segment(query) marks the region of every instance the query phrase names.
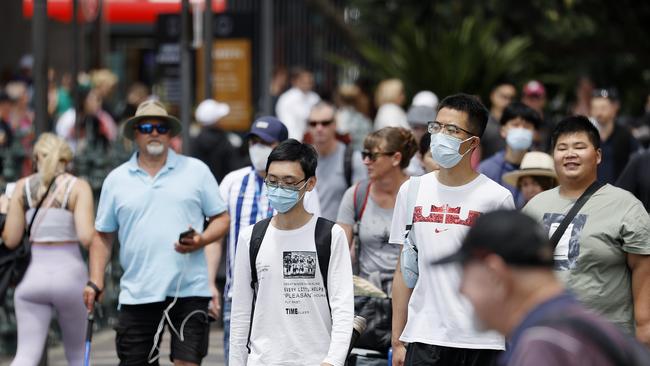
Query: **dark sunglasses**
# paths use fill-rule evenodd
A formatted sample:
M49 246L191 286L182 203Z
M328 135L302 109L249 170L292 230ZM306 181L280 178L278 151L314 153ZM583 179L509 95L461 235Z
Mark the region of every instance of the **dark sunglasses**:
M378 157L383 155L385 156L389 156L395 154L395 152L371 152L368 150L364 150L361 152L362 158L364 161L367 157L370 161L376 161Z
M332 119L328 120L322 121L309 121L308 123L310 127L317 127L319 124L323 126L324 127L326 127L333 123L335 121Z
M160 134L163 135L169 133L170 129L170 127L164 124L143 123L135 126L134 129L143 134L150 134L152 133L154 129Z

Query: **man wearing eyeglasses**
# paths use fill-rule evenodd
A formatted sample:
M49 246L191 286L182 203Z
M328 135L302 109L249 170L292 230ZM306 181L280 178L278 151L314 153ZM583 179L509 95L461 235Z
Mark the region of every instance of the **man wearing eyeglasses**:
M312 138L314 146L318 154L318 166L315 174L318 179L317 188L319 193L322 216L335 222L338 212L338 208L346 189L353 184L366 178L368 174L359 151L354 151L336 138L336 110L332 104L325 102L319 102L312 109L309 115L308 124L309 132Z
M306 366L343 366L351 338L354 313L352 271L347 239L342 228L336 224L324 225L321 219L305 210L303 202L306 193L313 190L316 184L317 155L312 146L290 139L275 147L267 159L265 183L270 204L277 212L270 221L261 239L255 234L257 225L248 227L241 232L236 256L230 336L230 366L263 365ZM330 238L327 272L320 263L323 246L317 247L316 236L325 230ZM252 257L250 247L258 242L257 257Z
M457 266L431 267L425 264L454 252L460 248L463 237L478 217L484 213L499 209L514 209L514 202L510 192L485 176L474 171L470 162L472 151L478 147L488 119L488 110L474 97L463 93L444 98L439 105L436 120L429 122L428 129L431 134L431 151L433 159L440 165L440 170L421 176L413 207L407 207L407 197L412 178L402 185L398 193L392 219L390 243L404 246L408 216L413 218L409 238L417 248L417 260L419 264L419 276L413 289L407 288L399 261L396 269L393 282L393 310L392 331L393 365L446 365L487 366L494 365L499 351L504 349L504 340L498 333L479 330L474 325L475 314L467 300L459 292L461 272Z
M89 258L90 280L84 291L84 301L90 312L104 289L104 275L116 235L120 244L120 263L124 271L120 280L119 313L116 328L116 346L121 365L158 364L159 353L158 342L165 324L171 329L171 358L175 365L199 365L207 352L209 330L207 313L210 299L214 308L220 303L214 292L215 262L217 245L211 244L221 239L228 230L229 217L224 203L220 197L216 180L206 165L196 159L177 154L169 148L171 138L181 132L181 124L175 117L168 115L162 104L156 101L146 101L139 105L135 115L124 123L124 136L134 141L138 148L129 161L114 169L106 178L102 188L95 225L97 233L91 244ZM206 217L209 223L203 230Z
M270 204L267 195L267 186L263 183L266 176L266 170L267 160L273 149L288 138L288 131L283 122L273 116L261 116L254 121L248 134L249 155L252 165L234 171L228 174L219 185L220 194L226 203L231 218L229 234L227 238L226 261L226 280L224 292L223 320L224 324L224 354L227 366L229 355L229 335L235 267L235 256L237 252L239 235L249 226L274 214L274 209ZM306 211L320 217L320 207L317 193L315 189L306 193L304 201Z

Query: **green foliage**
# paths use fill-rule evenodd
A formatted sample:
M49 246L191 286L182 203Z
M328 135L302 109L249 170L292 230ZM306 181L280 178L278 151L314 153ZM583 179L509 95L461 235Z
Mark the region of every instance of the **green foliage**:
M498 23L494 21L483 22L471 15L461 21L458 27L439 32L433 32L429 29L416 26L413 22L401 21L387 37L387 41L385 46L369 42L362 45L358 51L369 65L367 76L378 80L390 77L397 77L404 81L410 94L425 89L433 90L440 95L446 95L460 91L487 96L492 86L499 80L505 78L515 78L522 75L526 70L526 53L531 43L527 37L513 37L503 42L497 38Z

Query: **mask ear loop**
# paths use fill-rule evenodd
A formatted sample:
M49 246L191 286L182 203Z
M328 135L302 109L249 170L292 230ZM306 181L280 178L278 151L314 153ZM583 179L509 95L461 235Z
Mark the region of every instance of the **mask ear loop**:
M475 147L474 148L470 148L464 153L460 155L463 157L469 153L475 150L477 148ZM468 141L468 140L472 139L478 136L473 135L468 138L462 141L461 140L461 144Z
M179 338L181 342L184 342L184 327L189 319L196 314L203 314L207 322L208 319L208 315L206 311L197 309L191 312L185 317L181 323L180 331L177 331L173 324L169 315L169 312L176 303L180 292L180 286L186 271L188 260L188 253L183 256L183 266L177 283L175 295L173 300L166 308L163 312L163 315L160 321L154 336L153 345L148 356L147 362L151 364L160 358L160 350L159 346L160 338L164 329L165 322L167 322L172 332Z

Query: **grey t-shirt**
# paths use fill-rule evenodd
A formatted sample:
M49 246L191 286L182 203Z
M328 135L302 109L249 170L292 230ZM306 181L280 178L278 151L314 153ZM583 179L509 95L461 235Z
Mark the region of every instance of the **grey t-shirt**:
M338 210L343 195L348 187L345 179L344 164L344 159L345 145L339 142L336 150L332 153L328 155L318 157L318 163L316 171L317 183L316 187L319 194L322 216L335 222ZM363 163L360 152L355 151L352 156L352 184L366 178L367 174L367 170Z
M367 203L359 225L360 253L358 260L360 269L359 276L366 279L383 290L390 296L392 280L400 250L400 246L389 244L390 229L393 212L393 208L383 208L378 206L371 197L368 197ZM338 213L337 222L354 225L354 194L355 186L351 186L344 194Z
M650 255L650 219L641 202L628 192L608 184L597 191L586 203L567 228L555 249L555 269L559 277L583 304L601 314L624 329L630 334L634 334L634 313L631 278L631 272L627 264L627 253ZM560 223L575 201L560 196L559 187L537 194L522 210L544 225L550 237Z

